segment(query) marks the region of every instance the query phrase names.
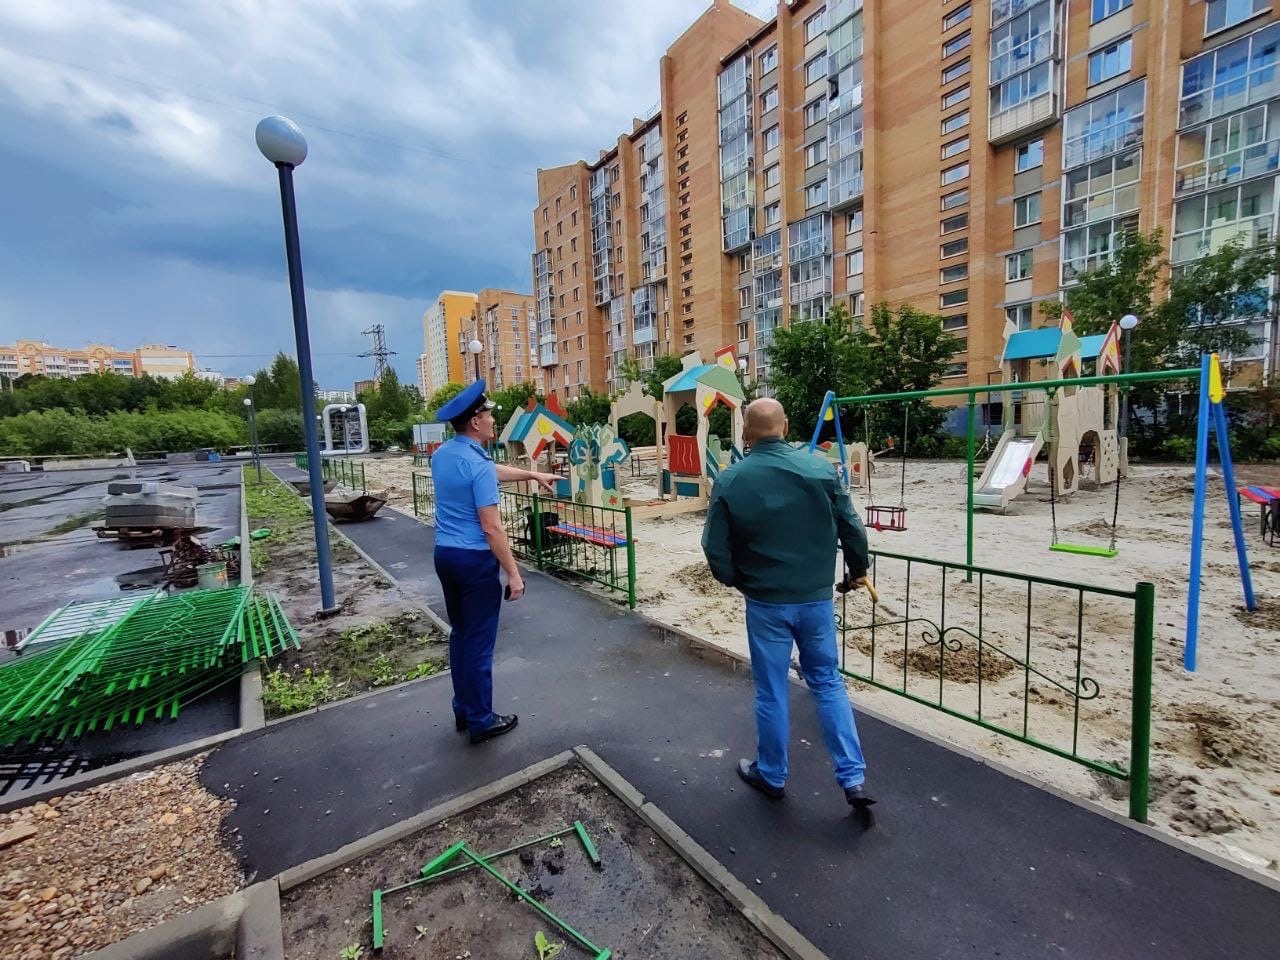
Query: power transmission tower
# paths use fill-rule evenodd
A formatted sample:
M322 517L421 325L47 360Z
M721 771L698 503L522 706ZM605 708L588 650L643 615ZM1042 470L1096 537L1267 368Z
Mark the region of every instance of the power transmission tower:
M389 368L388 357L396 354L396 351L390 351L386 344L384 325L378 324L362 331L362 335L370 335L373 339L373 345L371 349L359 355L361 357L374 359L374 379L377 383Z

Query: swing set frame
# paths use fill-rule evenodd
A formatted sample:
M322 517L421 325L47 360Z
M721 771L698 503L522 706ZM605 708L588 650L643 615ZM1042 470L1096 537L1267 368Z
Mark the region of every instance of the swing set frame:
M1184 646L1184 664L1187 670L1195 671L1197 644L1204 527L1204 512L1207 489L1210 424L1214 428L1230 514L1246 609L1253 612L1257 608L1249 567L1229 443L1226 416L1221 403L1225 396L1217 354L1204 354L1199 368L1138 372L1038 381L992 384L856 396L837 396L834 391L826 391L808 450L816 449L824 422L830 417L834 422L842 466L847 471L840 419L840 408L892 401L962 397L967 399L967 468L966 566L974 567L974 475L978 395L1000 394L1033 388L1050 392L1066 388L1116 384L1125 398L1134 384L1175 381L1198 381L1200 391L1197 434L1186 634ZM1065 551L1102 556L1092 549ZM965 580L972 581L972 572L967 572Z

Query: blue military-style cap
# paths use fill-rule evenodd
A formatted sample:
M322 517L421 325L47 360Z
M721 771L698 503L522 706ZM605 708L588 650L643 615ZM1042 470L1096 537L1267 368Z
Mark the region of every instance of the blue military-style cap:
M438 410L436 417L437 422L450 422L471 416L483 409L493 409L496 404L485 396L486 380L480 379L469 385L464 390Z

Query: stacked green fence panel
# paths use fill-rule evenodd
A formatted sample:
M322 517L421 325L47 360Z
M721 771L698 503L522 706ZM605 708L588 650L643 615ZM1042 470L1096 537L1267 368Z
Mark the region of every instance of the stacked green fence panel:
M22 742L59 741L123 724L177 717L182 706L239 675L248 661L280 655L287 647L298 647L298 638L277 600L244 587L147 596L115 623L45 645L0 665L0 748Z

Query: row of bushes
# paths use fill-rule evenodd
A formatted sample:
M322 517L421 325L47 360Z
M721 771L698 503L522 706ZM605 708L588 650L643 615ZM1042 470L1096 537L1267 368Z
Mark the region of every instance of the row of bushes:
M243 420L220 413L197 409L144 412L116 412L100 418L53 408L0 419L0 456L104 455L132 449L135 453L155 450L178 451L207 447L222 449L247 442L247 428Z

